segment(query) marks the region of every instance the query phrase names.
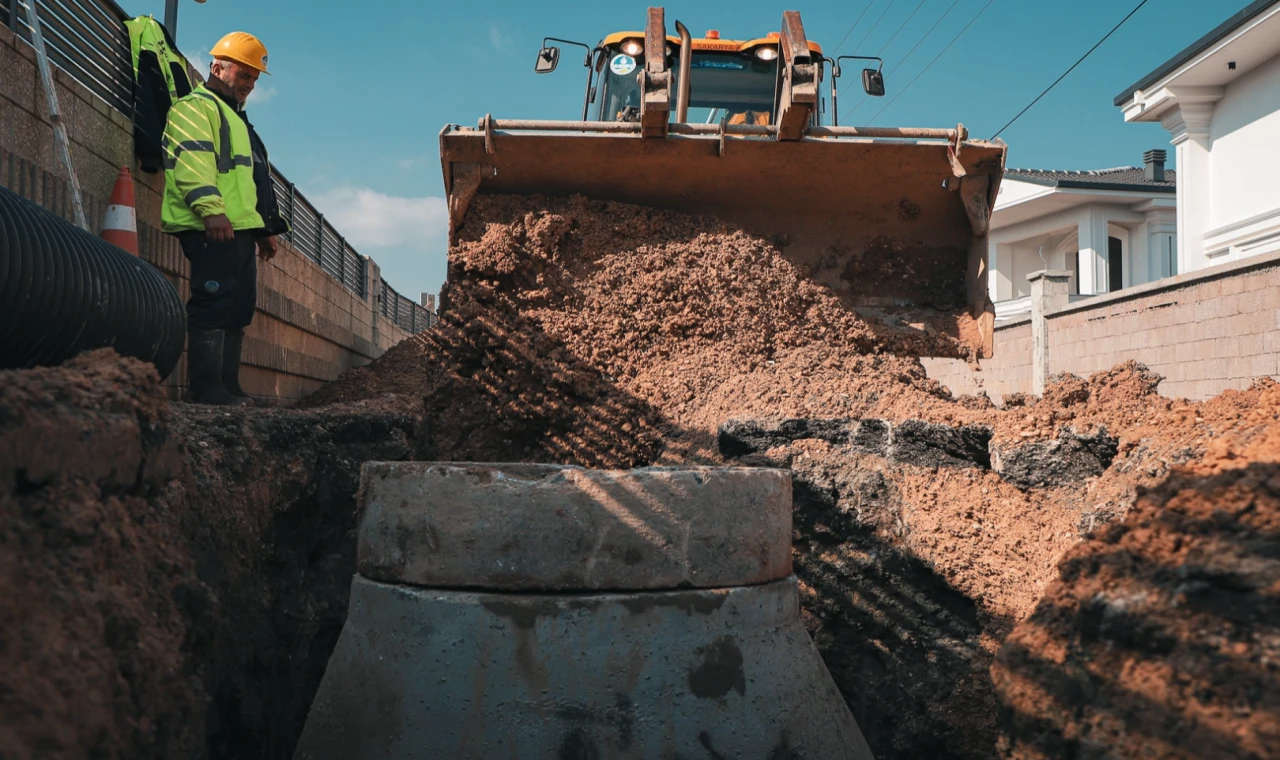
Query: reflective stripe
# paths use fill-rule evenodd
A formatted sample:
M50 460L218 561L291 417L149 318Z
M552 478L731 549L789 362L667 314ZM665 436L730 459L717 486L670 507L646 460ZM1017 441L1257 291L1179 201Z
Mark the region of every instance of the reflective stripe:
M188 140L177 144L174 148L173 153L175 159L180 156L183 151L200 152L207 152L211 153L215 152L215 145L210 141Z
M224 109L225 103L215 96L206 92L194 91L196 95L214 102L219 116L219 138L218 155L216 161L216 168L219 173L227 173L233 170L235 166L231 153L231 134L230 125L226 117Z
M207 186L198 188L187 193L184 199L189 207L193 202L202 198L213 196L221 196L221 192L215 186Z
M102 230L120 230L136 233L136 219L135 210L132 206L114 205L109 205L104 216L104 221L102 225Z

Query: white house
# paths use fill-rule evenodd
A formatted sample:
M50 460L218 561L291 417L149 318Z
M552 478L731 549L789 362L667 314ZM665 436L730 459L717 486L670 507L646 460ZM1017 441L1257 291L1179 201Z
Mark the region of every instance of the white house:
M1280 249L1280 100L1280 0L1258 0L1242 10L1117 97L1115 102L1128 122L1159 122L1172 136L1178 171L1177 196L1177 270L1185 272Z
M998 322L1023 316L1030 310L1030 285L1025 276L1042 268L1071 271L1070 291L1072 301L1175 274L1176 189L1174 172L1165 169L1166 152L1158 149L1145 153L1143 166L1088 171L1059 171L1028 169L1007 169L993 211L989 240L989 287Z

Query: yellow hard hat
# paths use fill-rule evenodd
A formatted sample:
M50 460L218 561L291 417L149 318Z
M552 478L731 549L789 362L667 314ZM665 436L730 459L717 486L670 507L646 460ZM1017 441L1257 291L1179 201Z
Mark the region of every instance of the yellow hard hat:
M267 75L268 51L258 38L248 33L236 31L228 34L218 41L210 52L213 57L228 59L255 69Z

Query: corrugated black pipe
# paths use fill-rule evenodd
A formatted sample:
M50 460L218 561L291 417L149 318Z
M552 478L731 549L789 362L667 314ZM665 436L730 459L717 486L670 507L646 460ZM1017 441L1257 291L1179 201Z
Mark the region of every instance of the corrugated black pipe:
M173 371L185 347L185 306L173 285L154 266L84 231L56 215L6 189L0 187L0 369L57 365L85 351L112 346L117 353L153 364L163 379Z

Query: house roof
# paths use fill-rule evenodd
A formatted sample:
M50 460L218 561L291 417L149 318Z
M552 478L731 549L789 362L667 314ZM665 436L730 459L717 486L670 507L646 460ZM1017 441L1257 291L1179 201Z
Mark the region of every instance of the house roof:
M1234 14L1221 24L1183 50L1116 97L1114 101L1116 107L1122 106L1133 97L1136 92L1146 89L1183 65L1187 63L1233 32L1278 3L1280 0L1255 0L1246 7Z
M1165 170L1165 182L1154 182L1146 179L1144 167L1118 167L1109 169L1086 171L1068 171L1029 169L1006 169L1003 178L1065 189L1088 189L1168 193L1176 193L1176 171Z

